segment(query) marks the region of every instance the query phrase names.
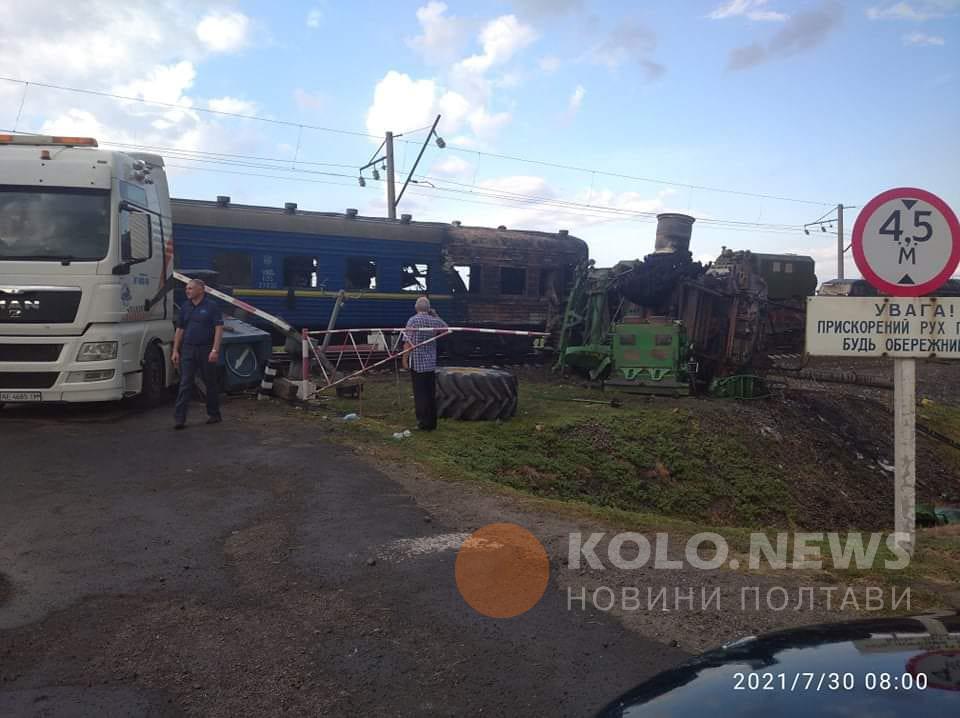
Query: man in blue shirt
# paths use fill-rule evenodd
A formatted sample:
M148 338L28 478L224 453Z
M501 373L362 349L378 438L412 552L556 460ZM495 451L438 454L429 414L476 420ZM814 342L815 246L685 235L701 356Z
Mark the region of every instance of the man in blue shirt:
M186 423L187 411L194 387L195 375L199 372L206 386L207 425L221 422L217 368L223 331L222 313L215 303L206 296L204 281L195 278L187 284L185 292L188 300L181 309L176 330L172 355L172 364L180 368L181 376L175 408L175 429L183 429Z
M435 389L436 349L436 342L422 343L447 329L448 325L431 309L428 297L419 297L415 304L416 314L409 319L403 334L405 343L404 349L410 351L404 355L402 361L404 367L410 366L414 395L415 410L418 426L422 430L434 430L437 425L437 414Z

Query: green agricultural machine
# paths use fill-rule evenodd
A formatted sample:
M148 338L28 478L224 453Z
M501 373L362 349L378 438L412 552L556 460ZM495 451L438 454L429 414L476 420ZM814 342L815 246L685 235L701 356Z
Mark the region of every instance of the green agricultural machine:
M573 369L606 386L637 393L685 395L707 387L717 396L752 398L767 393L762 380L752 370L763 353L769 325L767 285L754 254L724 249L717 261L706 267L692 259L689 247L693 217L677 214L660 214L658 220L655 252L640 260L619 263L611 268L596 268L591 261L579 266L567 304L559 341L556 370Z
M645 318L635 315L620 316L617 321L611 321L608 297L612 269L596 270L587 265L579 269L566 311L557 366L577 369L593 380L602 381L604 387L613 387L630 392L666 395L684 395L692 393L697 366L692 357L683 322L661 318Z

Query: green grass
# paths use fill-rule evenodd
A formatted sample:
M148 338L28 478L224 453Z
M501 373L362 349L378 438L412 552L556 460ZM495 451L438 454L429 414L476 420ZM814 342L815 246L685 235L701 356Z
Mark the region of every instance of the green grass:
M926 401L918 408L918 421L930 429L946 437L956 443L960 445L960 407L952 406ZM946 464L953 467L960 476L960 451L948 445L938 445L938 452Z
M782 469L765 460L755 444L763 442L751 433L711 431L703 427L691 400L646 400L641 397L625 397L622 408L568 401L575 396L612 398L573 387L522 381L519 415L508 422L442 422L439 430L428 435L416 433L413 438L396 442L390 434L414 424L407 397L407 383L402 383L399 403L395 383L381 379L367 382L363 404L364 419L356 423L333 422L333 432L389 453L419 461L440 475L496 483L539 497L587 503L596 507L662 515L701 522L739 526L786 526L792 522L792 499L786 487ZM330 400L330 417L359 409L357 400Z
M593 518L618 528L642 531L666 531L679 538L701 531L715 531L726 537L733 552L746 552L751 529L780 530L794 527L796 506L787 487L783 467L769 458L777 453L753 428L731 419L733 402L688 399L658 399L596 392L571 384L546 383L522 377L519 415L504 423L442 421L439 430L396 441L391 434L415 426L408 378L380 376L367 380L363 400L330 398L303 416L332 438L350 444L375 457L417 466L423 474L443 479L469 481L492 490L512 494L545 509L572 516ZM883 570L883 560L894 558L882 544L874 570L828 568L818 574L824 581L913 587L916 608L943 606L940 596L960 585L960 526L920 531L917 552L909 567L901 571ZM921 408L921 420L935 430L960 442L960 409L931 404ZM622 407L569 401L574 398L608 401L616 396L624 401ZM343 414L360 411L361 421L343 422ZM944 446L957 462L960 474L960 452ZM822 556L830 555L825 541Z

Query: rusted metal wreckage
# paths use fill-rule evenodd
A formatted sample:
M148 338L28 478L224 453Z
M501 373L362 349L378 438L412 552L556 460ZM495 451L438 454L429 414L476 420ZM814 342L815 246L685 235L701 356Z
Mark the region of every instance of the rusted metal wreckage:
M596 268L592 262L581 265L570 296L559 343L558 368L575 368L606 384L653 393L687 393L714 382L716 386L732 386L725 377L749 375L763 366L772 347L796 351L802 350L804 297L816 288L812 258L792 255L767 255L724 248L717 260L705 266L693 260L689 247L694 218L680 214L659 214L654 252L639 260L619 263L610 268ZM775 285L776 274L790 274L797 279L778 282L776 299L771 299L770 285ZM750 391L741 379L734 393L742 394Z

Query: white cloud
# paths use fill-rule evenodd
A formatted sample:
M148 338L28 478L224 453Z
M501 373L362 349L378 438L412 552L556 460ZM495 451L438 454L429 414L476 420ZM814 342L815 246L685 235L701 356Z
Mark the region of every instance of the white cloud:
M544 19L554 16L560 16L582 10L583 0L513 0L512 5L521 15L527 16L537 19Z
M463 122L469 116L471 109L471 104L465 96L453 91L447 91L437 100L437 111L444 116L442 120L445 129L456 132Z
M71 108L54 118L44 121L39 131L44 134L64 134L95 137L104 137L104 125L90 112L75 108Z
M620 24L591 47L586 54L586 59L594 64L606 66L609 70L614 70L629 62L635 62L645 71L649 79L656 79L665 72L665 68L648 57L656 47L657 41L655 33L639 23L628 21Z
M507 72L493 82L493 86L497 88L508 89L515 89L519 87L523 84L524 78L520 73L512 72Z
M375 86L373 102L366 115L366 128L370 134L381 136L387 131L399 131L431 124L438 100L436 83L432 79L414 80L408 75L391 70Z
M248 42L249 18L241 12L233 11L229 12L216 12L206 15L196 26L196 35L209 51L216 52L233 52L245 46Z
M477 38L482 51L455 62L448 61L443 64L450 70L438 77L417 78L392 69L375 85L373 101L366 114L367 130L378 137L388 130L399 131L430 124L437 114L443 115L439 131L452 143L467 147L491 141L512 119L512 113L493 102L495 93L516 88L523 82L521 74L508 68L492 79L487 72L505 65L538 37L533 28L520 22L514 15L503 15L484 24ZM430 61L452 58L461 50L461 36L465 25L457 18L448 16L446 4L434 0L418 9L417 16L422 33L407 43Z
M244 115L254 115L257 111L257 105L252 102L228 96L210 99L207 104L209 109L220 112Z
M483 189L502 193L532 196L540 198L553 198L557 195L545 178L538 176L519 175L515 176L507 176L485 180L477 185Z
M787 20L789 16L783 13L765 9L768 0L730 0L709 13L708 17L715 20L720 20L732 17L746 17L751 20L758 21L772 21L781 22Z
M512 203L513 206L496 207L496 221L491 221L489 209L484 207L464 209L462 218L466 224L492 225L502 223L511 228L550 231L560 228L568 228L572 233L589 232L590 227L602 224L609 226L610 220L635 221L629 213L651 213L670 211L668 200L675 190L669 189L662 190L652 197L636 192L618 192L607 188L595 189L585 187L575 192L561 192L543 177L534 175L519 175L489 178L476 184L476 200L483 202ZM609 256L620 259L624 257L622 246ZM603 211L600 207L616 209L627 213L620 215ZM566 202L589 206L568 206ZM485 193L500 196L483 198Z
M184 0L125 0L122 4L108 0L86 0L82 3L47 2L41 10L27 2L9 3L4 9L3 31L0 35L0 74L32 81L94 89L139 99L145 102L71 93L30 85L18 124L20 131L93 135L104 145L158 146L228 152L250 152L262 139L263 127L199 112L199 108L226 107L227 96L210 100L192 95L204 61L224 43L212 47L201 39L197 28L210 13ZM18 111L24 87L0 82L0 126L11 126ZM236 32L228 44L236 44Z
M369 133L378 137L388 130L397 132L431 124L438 113L442 115L439 131L445 135L457 135L466 125L477 139L489 140L512 119L510 112L492 112L487 109L482 96L475 101L456 91L443 88L435 79L413 79L408 75L392 70L375 86L373 103L367 111L366 126ZM470 142L460 142L461 146L475 146Z
M494 66L502 64L510 60L516 53L537 40L537 32L531 27L522 23L513 15L503 15L489 22L482 30L480 36L483 53L471 56L458 63L459 68L472 72L482 73Z
M464 135L457 135L448 141L450 144L464 149L476 149L480 147L480 143L474 138Z
M798 12L789 18L765 44L754 42L748 45L735 48L729 53L728 68L734 70L741 70L766 62L791 56L808 51L822 44L842 23L844 6L835 2L827 2L816 10Z
M543 56L538 62L539 68L546 73L552 73L558 70L561 65L561 59L555 56Z
M447 7L443 2L432 1L415 11L421 28L421 34L406 41L409 47L420 53L429 64L448 64L453 62L459 54L467 39L467 27L465 22L458 18L446 15Z
M298 87L294 90L293 95L294 101L298 108L302 110L317 110L321 109L325 106L326 101L323 95L319 93L312 93Z
M131 0L120 4L103 0L88 0L83 3L62 3L39 10L36 3L22 2L5 3L3 10L3 31L0 35L0 74L26 79L68 84L94 78L98 87L110 86L143 74L144 68L185 59L195 59L201 48L192 31L194 19L175 5L158 9L150 0Z
M315 29L320 27L323 17L323 13L321 9L317 8L313 8L308 13L306 19L306 26L312 29Z
M489 113L485 108L481 107L471 113L468 118L469 124L472 130L477 137L482 140L492 138L501 129L511 121L511 114L507 112Z
M580 108L586 92L584 87L578 84L574 91L571 95L568 102L568 110L571 114L575 114Z
M956 0L921 0L917 2L899 2L884 7L880 6L873 6L866 10L867 17L872 20L903 20L920 22L945 16L960 9L960 3Z
M172 104L185 104L189 106L191 102L184 102L183 93L193 85L196 77L196 69L191 61L182 61L173 65L157 66L148 72L147 76L124 84L114 86L113 92L119 95Z
M462 179L467 177L474 171L474 165L455 155L448 155L444 159L432 166L429 172L431 176L443 177L457 179Z
M941 46L945 45L945 39L941 36L936 36L918 32L917 32L904 36L904 44L909 45L932 46Z

